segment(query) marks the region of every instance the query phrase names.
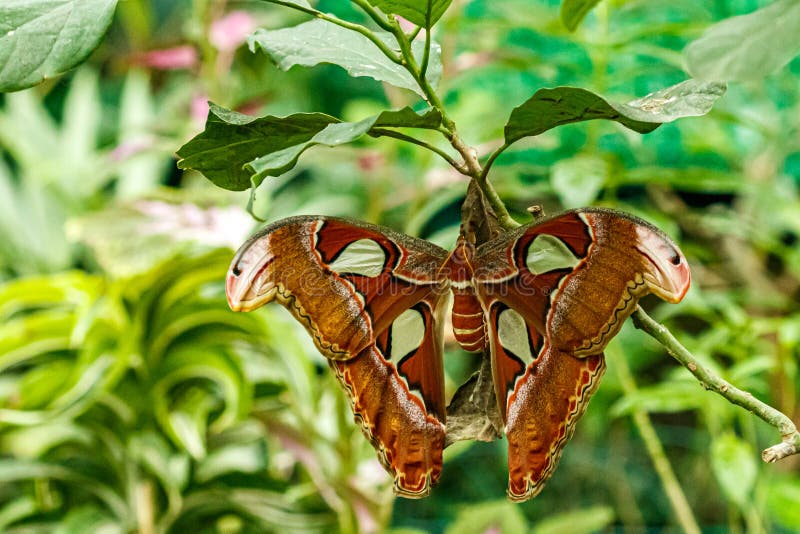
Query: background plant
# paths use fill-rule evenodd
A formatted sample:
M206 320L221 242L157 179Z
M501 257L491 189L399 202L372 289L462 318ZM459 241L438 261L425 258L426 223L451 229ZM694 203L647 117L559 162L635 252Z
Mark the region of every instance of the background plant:
M321 112L362 128L390 128L377 120L385 109L416 108L391 120L429 120L415 93L356 76L330 65L279 72L264 55L237 48L242 35L260 26L275 29L306 22L309 16L262 2L122 2L116 10L109 34L87 65L60 80L49 79L31 91L3 95L0 123L4 183L3 240L3 315L0 518L6 530L86 530L102 523L124 531L185 530L264 531L288 524L309 530L379 530L386 527L439 531L583 528L674 524L675 516L639 435L647 433L646 415L688 505L683 509L702 527L783 531L797 529L799 484L792 461L763 467L756 452L776 439L771 428L704 390L643 334L626 329L609 349L609 372L547 490L531 503L517 507L497 500L505 485L503 444L460 444L447 450L443 484L427 501L394 501L369 447L353 426L339 391L302 332L278 308L243 317L226 312L220 284L230 252L212 252L217 246L237 246L251 226L241 212L249 193L224 194L193 173L175 173L168 155L200 129L198 108L205 99L256 117ZM667 6L644 2L476 2L453 2L431 34L442 45L441 105L483 162L504 140L503 126L511 111L542 87L582 86L612 102L625 102L684 81L683 45L691 74L735 80L707 117L665 124L645 137L608 120L563 126L515 144L494 162L490 176L496 190L518 221L534 201L550 212L578 204L612 205L647 217L678 238L692 265L696 284L682 306L652 310L697 357L720 374L797 419L798 300L800 287L796 61L774 13L795 2L681 2ZM252 210L264 219L309 212L356 216L451 245L466 181L438 155L409 143L364 135L334 150L299 143L261 164L262 180ZM764 26L776 40L770 62L729 46L737 61L714 45L714 30L700 38L717 20L755 37ZM323 1L315 9L379 30L355 2ZM447 359L450 392L467 375L476 361L450 347ZM408 131L461 162L436 128ZM737 74L709 67L744 63ZM752 65L777 68L789 64L768 77ZM253 43L270 38L278 32L254 33ZM763 7L756 18L730 19Z

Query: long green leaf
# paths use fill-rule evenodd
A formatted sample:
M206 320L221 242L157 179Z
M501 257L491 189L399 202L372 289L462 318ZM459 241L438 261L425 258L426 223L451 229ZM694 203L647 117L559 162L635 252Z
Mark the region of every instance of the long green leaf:
M102 283L101 279L78 271L71 271L48 276L42 276L22 278L0 286L0 318L5 322L13 314L28 308L57 307L87 305L99 296Z
M574 31L586 16L601 0L562 0L560 14L562 22L569 31Z
M341 66L353 77L366 76L395 86L411 90L424 97L424 93L411 75L401 64L390 59L371 41L362 34L321 20L313 20L294 27L276 30L258 30L247 39L251 50L261 49L273 59L281 69L286 70L296 65L310 67L323 63L329 63ZM438 85L441 72L440 47L434 43L432 47L427 74L428 81L434 86ZM393 36L387 32L373 32L389 49L396 49L397 45ZM424 51L424 41L415 41L412 45L412 53L420 61Z
M725 90L725 86L719 83L688 80L681 83L625 104L611 102L585 89L569 87L560 87L552 89L540 89L527 101L513 110L505 129L506 143L510 144L524 137L538 135L554 127L565 124L598 119L612 120L640 133L648 133L662 124L684 117L705 115Z
M255 186L259 185L266 176L278 176L292 169L296 164L301 154L313 146L320 145L331 147L352 142L370 132L373 128L394 127L435 128L441 123L441 116L438 111L432 110L423 115L418 115L409 108L397 111L388 111L368 118L358 122L348 122L329 125L308 141L256 159L245 165L253 174L252 182Z
M393 111L386 111L355 123L345 123L334 117L320 113L310 114L297 114L282 118L269 116L257 118L230 111L212 104L209 113L205 131L188 142L177 152L183 159L177 163L180 168L198 170L218 186L233 190L243 190L260 184L266 176L279 175L293 168L301 154L310 147L319 144L333 146L351 142L368 133L374 128L398 127L417 128L436 128L441 122L441 114L434 109L418 114L409 108Z
M212 489L199 491L188 495L184 502L181 519L190 517L205 518L228 514L242 514L256 521L261 531L287 531L299 533L331 532L335 530L335 517L327 512L306 511L285 494L262 489Z
M118 0L4 0L0 5L0 92L14 91L29 87L60 74L79 64L97 47L111 22Z
M125 523L130 519L128 505L109 485L101 484L99 480L90 478L74 469L50 463L17 459L0 459L0 483L8 483L27 480L32 481L38 479L51 479L63 481L95 495L104 502L110 511L114 513L117 519Z

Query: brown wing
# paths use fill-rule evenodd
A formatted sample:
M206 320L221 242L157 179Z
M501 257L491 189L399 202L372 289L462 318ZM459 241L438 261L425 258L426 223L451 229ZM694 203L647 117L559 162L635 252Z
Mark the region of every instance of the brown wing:
M230 267L227 282L228 300L233 310L249 311L277 298L308 330L320 351L326 356L351 399L356 420L375 447L384 466L394 476L396 493L408 497L423 497L439 477L444 439L445 409L442 355L442 315L449 294L439 272L448 253L432 244L373 225L341 219L309 216L286 219L265 228L241 247Z
M442 338L443 312L447 306L447 300L430 297L405 311L393 324L380 335L376 343L354 359L346 361L329 361L350 398L356 419L377 451L382 464L395 477L395 492L402 497L417 498L427 496L441 473L445 433L444 381L442 358Z
M509 443L509 498L517 501L529 499L539 492L557 464L562 448L573 432L575 423L584 411L604 369L603 349L633 310L639 298L651 292L670 302L678 302L688 289L690 279L686 261L673 243L659 231L643 221L619 212L589 209L570 212L529 225L477 249L475 285L484 309L489 310L488 327L495 385Z

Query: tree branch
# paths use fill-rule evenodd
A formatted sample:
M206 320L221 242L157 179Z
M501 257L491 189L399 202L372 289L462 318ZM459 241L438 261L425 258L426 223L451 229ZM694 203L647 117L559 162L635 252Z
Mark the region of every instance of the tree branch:
M732 403L747 409L778 430L782 437L782 442L765 449L762 453L762 459L766 462L775 462L785 457L800 453L800 436L795 425L789 417L776 409L757 399L750 393L739 389L717 376L710 370L704 366L670 333L668 329L648 316L639 306L632 315L635 326L649 334L667 349L668 353L690 371L701 383L704 387L717 393Z

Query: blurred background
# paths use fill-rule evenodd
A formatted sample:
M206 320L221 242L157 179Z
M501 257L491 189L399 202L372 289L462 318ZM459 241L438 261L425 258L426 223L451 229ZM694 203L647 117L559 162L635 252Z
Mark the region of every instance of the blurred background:
M322 111L350 121L415 101L409 94L331 66L281 71L242 44L253 29L292 26L308 17L264 2L212 0L127 0L119 3L110 32L88 62L67 75L22 92L0 94L0 494L0 531L9 533L306 532L484 533L679 530L677 514L706 532L795 532L800 530L800 461L794 457L766 466L759 451L781 439L773 428L703 388L648 336L628 325L608 347L608 370L549 484L538 498L517 506L506 501L505 442L457 444L447 449L441 483L426 500L396 499L371 447L354 423L347 400L305 332L279 305L235 315L226 308L223 279L233 251L258 225L245 211L249 193L221 191L197 173L177 171L175 150L203 129L208 100L253 115ZM494 185L519 221L527 220L525 208L537 202L549 213L584 204L625 209L659 225L680 244L692 267L694 286L680 306L643 302L703 363L798 421L800 332L800 59L777 73L759 82L734 83L708 116L669 123L644 136L600 120L565 126L513 146L492 168ZM577 85L622 102L685 80L681 50L714 22L769 4L753 0L602 1L573 34L563 28L557 0L455 0L434 34L443 46L445 104L465 140L486 154L500 143L507 114L541 87ZM467 182L432 153L388 139L366 140L342 148L310 150L291 173L264 181L253 210L267 221L302 213L359 217L452 247ZM473 371L479 359L448 343L446 354L448 396ZM320 0L318 8L354 20L364 19L346 0ZM685 497L676 510L667 494Z

